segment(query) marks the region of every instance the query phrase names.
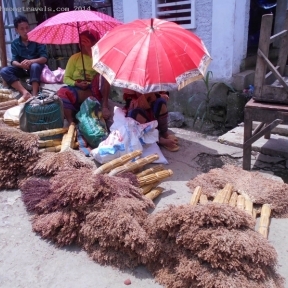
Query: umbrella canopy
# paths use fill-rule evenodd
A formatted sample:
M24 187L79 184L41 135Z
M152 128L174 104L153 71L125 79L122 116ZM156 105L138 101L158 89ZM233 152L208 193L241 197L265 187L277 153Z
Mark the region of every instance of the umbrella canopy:
M211 60L210 56L201 39L194 34L175 23L154 18L154 19L137 20L117 27L107 33L96 45L92 47L93 68L105 77L110 84L119 87L128 88L143 93L181 89L188 84L203 77Z
M36 27L28 33L28 39L35 42L45 44L62 44L79 43L79 34L84 31L91 30L98 31L100 38L108 31L119 25L123 24L122 23L110 16L99 12L86 10L78 10L76 11L72 11L60 13L48 19Z

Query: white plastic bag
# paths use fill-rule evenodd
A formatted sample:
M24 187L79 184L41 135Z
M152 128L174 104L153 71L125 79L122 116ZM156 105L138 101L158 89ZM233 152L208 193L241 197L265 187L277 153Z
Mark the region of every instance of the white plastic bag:
M156 120L144 124L140 124L136 121L130 117L126 117L122 109L118 107L114 107L114 112L113 123L110 129L111 133L109 135L106 140L102 141L97 148L93 149L90 154L94 157L95 160L102 164L106 163L123 155L132 152L136 150L143 150L142 145L156 143L159 136L158 131L156 128L158 124Z
M3 116L4 120L8 120L17 121L15 122L19 121L20 117L20 114L24 106L24 103L23 103L21 104L20 104L14 107L10 108L6 110Z

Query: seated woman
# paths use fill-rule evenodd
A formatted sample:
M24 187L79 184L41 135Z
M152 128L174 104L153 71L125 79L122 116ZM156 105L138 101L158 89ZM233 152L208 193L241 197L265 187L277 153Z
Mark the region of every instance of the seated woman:
M126 116L130 117L134 119L140 123L145 123L154 120L158 120L159 140L158 144L170 151L174 152L179 150L178 139L172 134L168 134L168 113L166 101L169 99L169 93L164 91L157 93L152 93L142 94L128 89L124 89L124 93L123 97L126 102L125 108Z
M70 57L66 66L63 82L68 85L58 89L57 95L62 99L64 110L64 115L69 123L76 121L75 116L80 109L80 105L90 96L94 96L102 105L102 114L105 120L111 115L108 108L108 98L110 86L108 82L103 78L101 92L99 88L99 74L92 67L92 52L91 47L97 43L100 38L97 32L90 30L89 31L85 31L80 34L81 52L75 54ZM82 66L84 61L84 67Z

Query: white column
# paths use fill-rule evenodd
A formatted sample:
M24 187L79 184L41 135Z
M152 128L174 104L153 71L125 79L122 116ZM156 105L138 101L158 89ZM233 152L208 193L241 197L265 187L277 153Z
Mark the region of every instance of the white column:
M123 9L124 19L124 23L126 23L130 22L139 18L139 0L123 0Z
M212 9L212 40L211 55L213 59L208 69L213 72L213 78L220 79L230 79L234 73L240 72L241 61L246 55L247 46L248 18L244 15L249 12L247 2L248 0L243 0L239 1L235 0L225 0L225 5L223 5L223 0L213 0Z

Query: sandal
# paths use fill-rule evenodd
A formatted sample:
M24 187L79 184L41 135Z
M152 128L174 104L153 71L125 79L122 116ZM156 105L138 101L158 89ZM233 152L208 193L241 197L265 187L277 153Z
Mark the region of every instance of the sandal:
M174 145L173 147L163 145L161 146L169 151L174 152L178 151L180 147L178 145Z

